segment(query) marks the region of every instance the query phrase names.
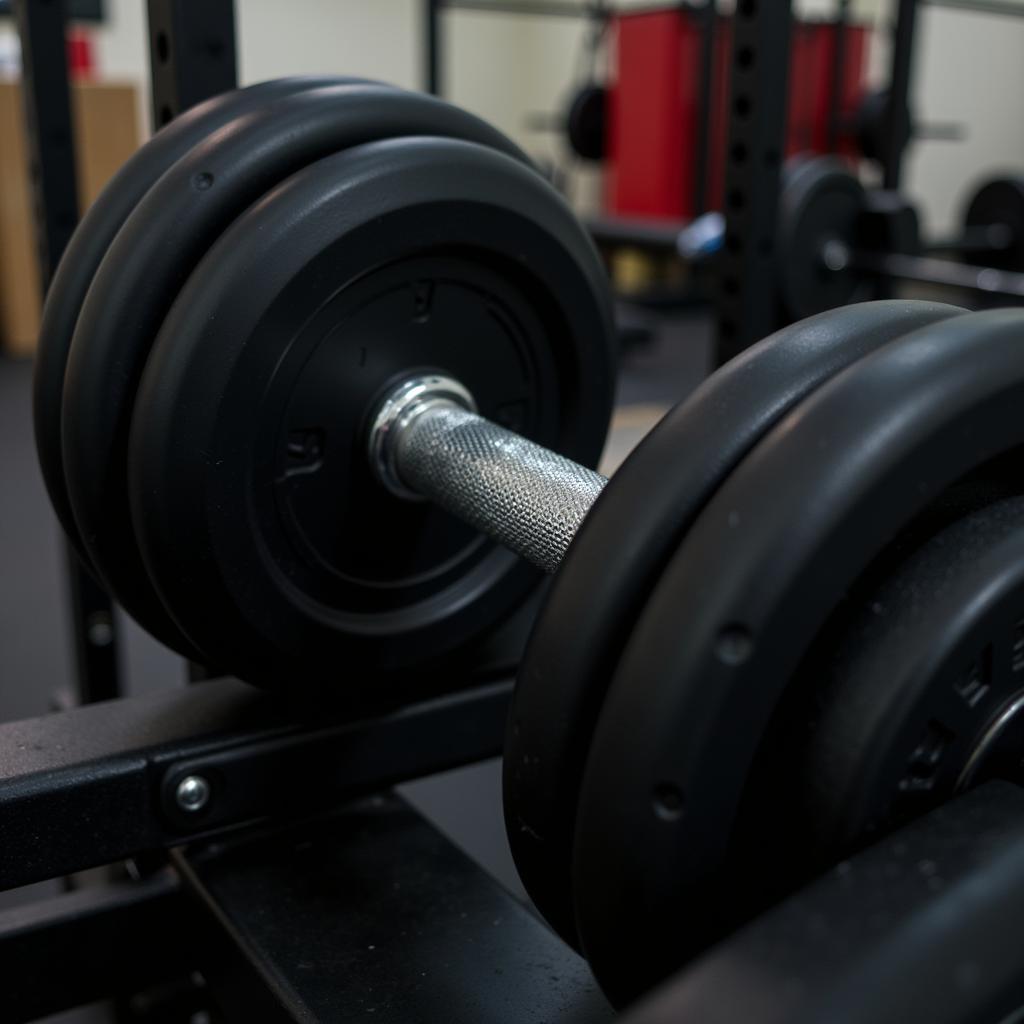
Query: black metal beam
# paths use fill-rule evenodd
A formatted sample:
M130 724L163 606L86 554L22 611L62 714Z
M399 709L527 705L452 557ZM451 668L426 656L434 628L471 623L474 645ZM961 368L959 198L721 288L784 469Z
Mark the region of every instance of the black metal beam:
M424 88L427 93L440 96L442 92L442 22L441 13L444 0L424 0L424 14L425 24L424 40L425 44L424 63Z
M1024 792L1008 783L994 781L948 804L856 855L758 919L671 980L626 1018L622 1024L675 1024L680 1021L714 1021L718 1024L822 1024L873 1024L910 1021L943 1024L1020 1020L1024 991Z
M176 878L167 871L141 881L80 889L0 912L0 962L4 979L3 1020L8 1024L20 1024L101 999L127 995L194 969L192 936L201 920L189 901L182 898Z
M79 218L74 137L66 57L64 4L23 1L15 4L23 62L23 100L34 206L39 271L44 295ZM120 691L113 607L110 598L88 572L71 546L64 543L77 681L76 701L83 703L116 697Z
M712 113L712 95L715 49L716 25L716 0L704 0L703 4L693 15L699 20L701 32L700 61L698 71L698 97L697 128L693 152L685 154L685 158L692 161L695 169L693 203L694 217L707 211L707 198L710 188L710 141ZM680 130L680 138L685 138L686 133Z
M678 240L689 222L654 219L628 218L612 215L589 217L585 222L588 232L598 245L621 246L631 246L643 249L679 253Z
M1013 17L1024 17L1024 7L1019 3L1008 0L920 0L928 6L936 8L975 13L990 14Z
M227 678L194 687L78 708L58 714L0 725L0 890L124 859L255 820L309 814L392 784L498 755L501 750L511 683L501 682L391 710L332 711L324 707L298 707ZM178 785L188 776L199 776L208 788L208 798L200 810L187 812L178 805Z
M843 91L847 59L848 31L850 0L838 0L834 22L834 51L830 75L829 115L827 129L827 148L829 152L836 152L843 129Z
M725 199L726 229L725 244L719 256L719 301L716 361L719 366L777 327L778 318L777 269L775 233L786 125L791 33L790 0L757 3L753 0L738 0L734 18Z
M396 798L379 798L328 818L264 837L174 853L172 862L209 915L194 937L211 993L229 1021L296 1022L322 1021L403 1024L413 1021L443 1021L447 1024L505 1024L512 1021L558 1021L567 1024L597 1024L614 1018L584 962L531 913L422 818Z
M153 125L156 130L199 102L237 87L237 71L235 21L233 0L148 0L148 23L152 88Z
M896 21L892 37L892 51L890 64L887 142L883 156L883 188L896 191L900 185L905 143L905 123L902 115L909 107L909 98L917 7L917 0L898 0Z
M545 17L547 16L577 18L584 17L604 17L604 5L600 2L580 3L564 2L564 0L440 0L441 6L449 9L481 12Z

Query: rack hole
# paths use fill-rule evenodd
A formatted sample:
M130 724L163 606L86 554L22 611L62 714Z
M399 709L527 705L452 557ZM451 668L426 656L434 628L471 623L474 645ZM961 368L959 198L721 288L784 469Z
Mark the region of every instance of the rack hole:
M663 820L668 821L678 820L683 813L684 797L680 788L673 783L667 782L661 782L655 786L652 796L655 814Z

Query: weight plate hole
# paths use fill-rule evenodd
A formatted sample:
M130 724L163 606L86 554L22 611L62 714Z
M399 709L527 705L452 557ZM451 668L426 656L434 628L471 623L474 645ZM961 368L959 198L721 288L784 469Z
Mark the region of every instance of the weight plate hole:
M733 666L740 665L748 659L753 650L753 639L751 633L745 626L738 624L733 624L723 628L719 633L715 650L717 658L724 664Z
M656 815L664 821L677 821L682 815L684 807L684 796L682 790L672 782L661 782L654 787L653 794L653 807Z

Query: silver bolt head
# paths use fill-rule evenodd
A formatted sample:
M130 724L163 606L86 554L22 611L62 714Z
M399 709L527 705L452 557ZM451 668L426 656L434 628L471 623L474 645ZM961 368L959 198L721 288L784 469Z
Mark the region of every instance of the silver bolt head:
M182 810L188 813L195 813L203 809L209 801L211 793L210 783L201 775L189 775L180 780L176 788L175 795L177 805Z

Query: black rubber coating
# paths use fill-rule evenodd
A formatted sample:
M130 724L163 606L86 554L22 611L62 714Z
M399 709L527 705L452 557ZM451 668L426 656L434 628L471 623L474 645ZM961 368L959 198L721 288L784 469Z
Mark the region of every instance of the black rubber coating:
M36 445L44 482L61 525L86 564L91 566L73 516L64 477L61 435L61 411L66 365L75 327L90 284L114 237L144 194L167 169L220 126L263 105L275 97L328 85L359 81L340 77L291 77L258 84L212 98L193 107L158 132L121 167L86 212L69 243L49 289L41 323L34 373L33 413Z
M592 466L604 442L612 399L612 332L606 278L593 244L560 198L532 169L491 147L436 138L391 140L354 148L299 171L236 221L197 266L166 319L143 375L133 421L129 476L135 527L150 576L184 632L213 661L254 682L277 687L333 684L336 691L357 693L371 681L378 692L501 620L536 584L537 573L503 549L477 541L475 553L415 600L355 604L337 589L337 576L286 536L277 484L288 437L280 432L297 400L308 404L324 458L340 447L338 479L353 480L353 490L327 502L338 545L347 544L352 521L372 520L358 532L367 561L385 561L392 549L419 551L424 530L445 513L389 496L369 475L358 418L371 414L369 394L416 369L405 350L411 346L428 367L463 374L488 415L509 374L551 362L557 382L539 368L525 379L542 383L541 395L525 395L525 433ZM499 267L521 297L509 309L519 323L538 318L546 354L525 342L519 371L480 357L480 334L431 339L427 315L416 325L416 287L403 287L391 302L394 330L349 331L348 296L393 271L403 283L405 260L437 260L436 276L471 282L488 267ZM323 358L329 368L310 377L323 397L298 398L306 367ZM380 291L374 286L353 308L364 309ZM404 525L388 528L395 514Z
M851 250L856 242L858 225L865 203L864 188L840 158L819 157L797 157L787 161L780 198L778 222L778 262L780 295L789 316L795 320L853 302L862 284L861 274L851 266L838 270L827 267L823 259L823 248L828 241L839 241Z
M505 818L512 851L523 882L547 920L568 942L576 942L570 883L575 808L590 737L618 658L662 569L705 503L760 437L806 395L848 365L904 333L963 311L953 306L927 302L885 301L832 311L780 331L727 364L656 426L612 477L569 549L527 646L511 711L504 763ZM566 637L587 637L586 642L567 644Z
M602 986L616 1002L629 999L671 971L728 925L721 911L731 889L727 866L737 811L755 754L789 681L831 612L889 542L950 486L992 460L1024 446L1024 345L1024 310L998 310L966 314L915 331L855 363L810 396L768 434L708 502L661 577L620 660L594 735L581 792L574 849L574 897L581 943Z
M1006 712L1020 704L1023 685L1020 626L1024 603L1024 498L999 496L1024 482L997 465L955 486L895 537L841 602L791 680L760 745L737 816L730 867L730 907L721 909L723 918L735 909L743 921L785 896L841 858L971 786L992 777L1020 781L1024 715Z
M1006 723L1000 742L980 747L983 734L1024 689L1024 498L998 500L943 527L902 561L881 585L860 593L842 629L829 633L834 663L818 677L805 720L813 720L793 783L804 792L794 829L787 830L786 845L822 856L845 850L871 832L896 826L946 799L958 788L995 775L1020 782L1021 714ZM975 752L979 758L964 775Z
M151 345L170 306L198 262L237 215L296 170L327 155L364 142L407 135L450 136L479 142L528 163L521 151L495 129L474 116L435 98L378 85L343 85L308 90L270 100L194 147L165 173L137 205L116 236L94 277L76 326L65 377L62 442L66 485L82 541L103 582L131 615L170 647L191 655L191 647L176 628L152 588L134 540L125 477L128 430L137 386Z

